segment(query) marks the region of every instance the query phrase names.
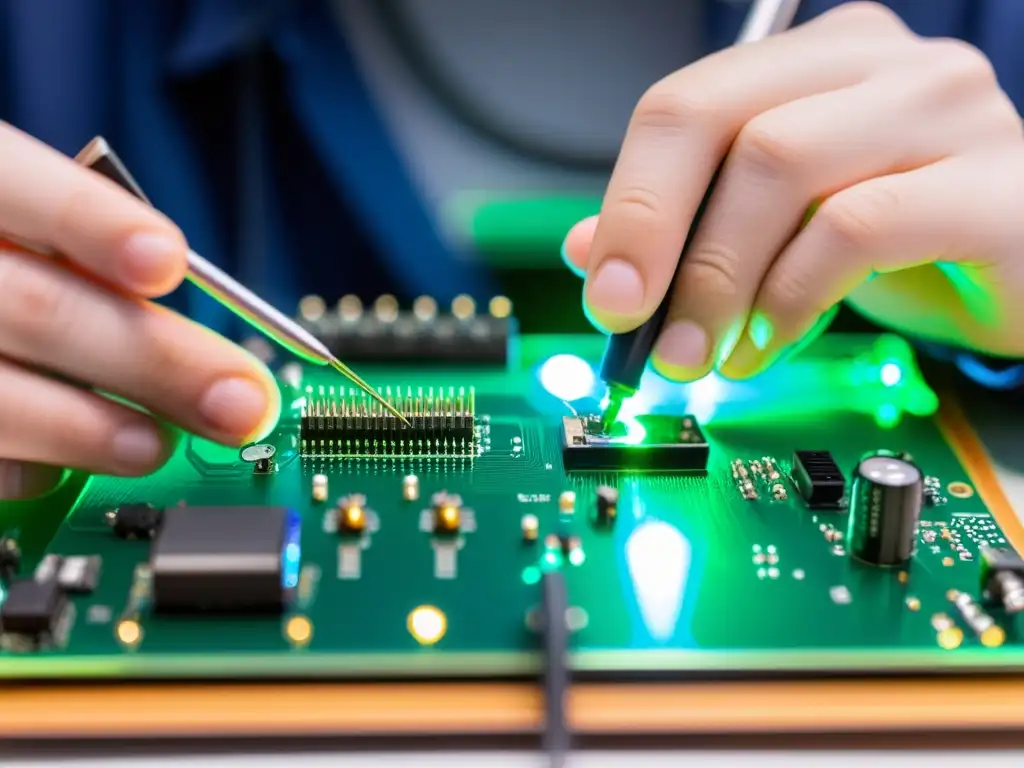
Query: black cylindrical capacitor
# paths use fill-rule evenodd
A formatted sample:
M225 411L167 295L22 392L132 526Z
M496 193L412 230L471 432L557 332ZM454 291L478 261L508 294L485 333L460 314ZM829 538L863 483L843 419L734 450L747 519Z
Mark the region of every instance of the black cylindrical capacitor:
M851 555L857 559L875 566L898 566L911 557L915 549L919 519L923 504L923 474L917 466L895 454L881 452L864 457L857 466L852 487L849 518L848 543Z

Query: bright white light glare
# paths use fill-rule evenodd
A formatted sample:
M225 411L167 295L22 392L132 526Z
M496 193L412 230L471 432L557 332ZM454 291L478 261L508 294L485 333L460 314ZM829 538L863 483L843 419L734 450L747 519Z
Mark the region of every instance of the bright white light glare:
M680 613L691 561L691 548L689 542L677 528L660 521L650 521L641 524L632 532L626 544L626 560L640 612L648 632L655 641L666 642L674 636Z
M686 411L700 423L708 423L726 394L728 383L714 373L710 373L704 377L689 384L686 389L687 407Z
M894 363L887 363L881 367L881 379L884 385L888 387L892 387L899 383L902 377L902 373L900 367Z
M541 382L546 391L559 399L571 402L590 395L594 390L596 379L592 368L587 362L577 356L566 354L561 354L549 358L542 366L539 374Z

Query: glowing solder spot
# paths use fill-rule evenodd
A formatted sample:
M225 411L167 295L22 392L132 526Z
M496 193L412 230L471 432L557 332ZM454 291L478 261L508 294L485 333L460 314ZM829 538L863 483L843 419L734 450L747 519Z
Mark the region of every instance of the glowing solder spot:
M447 620L445 614L433 606L420 606L410 613L407 622L408 630L417 642L423 645L434 645L444 637L447 629Z

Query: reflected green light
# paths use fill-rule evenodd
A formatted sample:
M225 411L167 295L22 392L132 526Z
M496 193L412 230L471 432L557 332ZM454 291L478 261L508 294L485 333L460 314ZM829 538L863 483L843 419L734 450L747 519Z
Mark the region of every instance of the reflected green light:
M549 358L541 367L539 374L541 383L545 390L561 400L572 401L588 396L593 392L596 380L593 370L589 364L581 358L570 354L560 354Z
M623 418L617 422L625 428L625 435L618 441L630 445L639 445L646 439L646 430L634 416Z
M527 566L522 573L522 580L525 585L534 585L540 582L541 578L541 570L535 566Z
M585 561L585 552L580 548L576 548L570 552L569 561L573 566L581 566Z

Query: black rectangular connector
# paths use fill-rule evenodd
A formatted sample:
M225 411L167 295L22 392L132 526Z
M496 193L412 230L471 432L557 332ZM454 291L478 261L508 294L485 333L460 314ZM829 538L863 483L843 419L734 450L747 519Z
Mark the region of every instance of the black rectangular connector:
M605 435L601 433L601 420L599 416L563 417L561 431L563 463L566 471L645 471L702 473L707 471L709 456L709 444L692 416L643 416L636 419L636 430L642 430L643 436L639 439L625 428L622 434Z
M846 489L845 478L830 452L826 451L815 451L799 450L794 452L792 467L792 479L808 506L813 509L832 509L839 508L843 501Z
M510 346L516 334L515 318L478 315L463 319L444 314L423 319L411 312L401 311L395 318L382 319L370 313L349 320L328 315L314 322L304 321L306 328L327 345L333 354L346 362L394 364L409 363L451 365L506 365L510 356Z

